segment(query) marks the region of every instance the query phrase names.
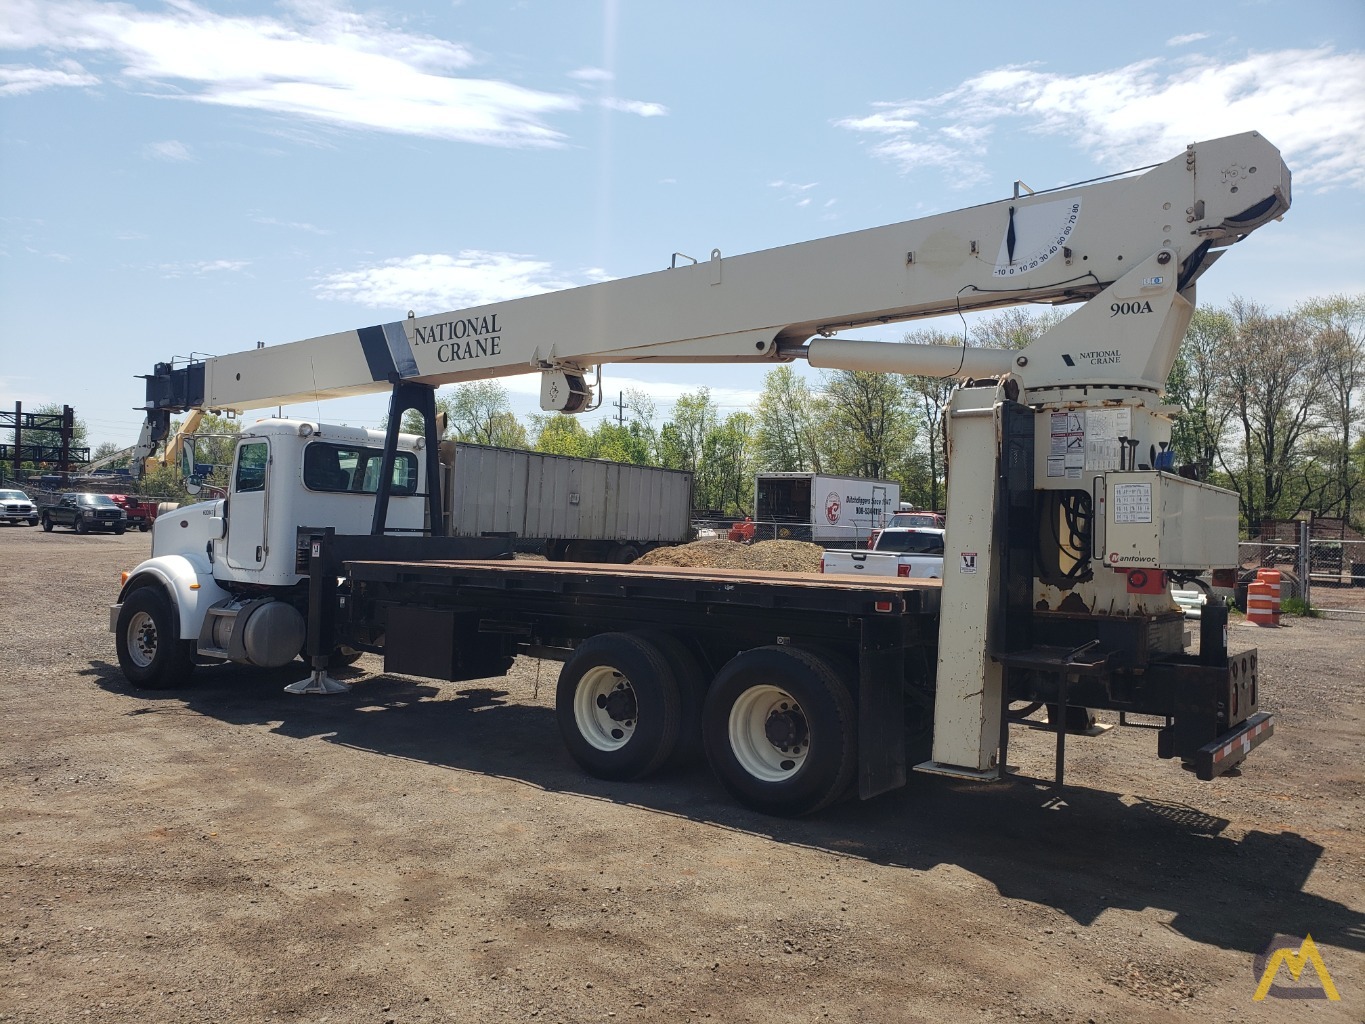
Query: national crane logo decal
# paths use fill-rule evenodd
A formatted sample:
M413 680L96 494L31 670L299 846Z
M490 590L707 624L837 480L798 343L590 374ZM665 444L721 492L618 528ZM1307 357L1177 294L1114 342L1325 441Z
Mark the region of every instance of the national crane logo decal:
M1340 1001L1339 994L1312 937L1308 934L1295 949L1293 943L1300 941L1294 937L1278 936L1254 959L1254 968L1259 974L1259 983L1252 1000L1259 1002L1269 997L1288 999L1321 999ZM1318 984L1305 987L1294 987L1274 984L1282 966L1286 968L1292 981L1298 982L1310 963L1316 973Z

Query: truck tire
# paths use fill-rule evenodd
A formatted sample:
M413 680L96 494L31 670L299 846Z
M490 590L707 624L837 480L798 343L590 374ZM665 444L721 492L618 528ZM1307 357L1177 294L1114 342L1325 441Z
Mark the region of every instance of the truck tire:
M185 682L193 670L195 642L178 638L178 615L166 594L157 586L145 586L131 593L123 603L116 624L116 645L119 664L126 678L136 686L148 689L163 689L177 686Z
M147 533L150 529L150 525L145 521L140 524L138 528L140 532Z
M639 546L632 542L627 542L613 546L611 553L611 562L618 564L629 564L635 562L640 556L641 552Z
M672 669L677 683L680 702L680 722L678 742L665 767L671 769L686 768L699 759L703 753L701 725L703 707L710 677L687 645L677 638L663 631L645 630L636 634L662 651Z
M780 816L797 816L814 813L843 796L855 779L857 762L856 711L848 687L834 663L814 653L790 646L767 646L740 653L723 667L709 690L703 713L703 735L708 762L725 788L743 804L760 812Z
M674 754L678 741L681 717L678 681L663 650L643 637L627 633L604 633L590 638L579 646L561 669L556 692L556 717L569 754L590 775L616 781L640 779L656 771Z
M45 513L41 516L41 525L44 532L52 532L54 525L49 515Z
M115 527L113 532L117 535L125 535L127 528L125 525L120 525Z
M89 527L84 518L84 517L78 515L75 519L73 525L74 531L78 534L84 535L89 532Z

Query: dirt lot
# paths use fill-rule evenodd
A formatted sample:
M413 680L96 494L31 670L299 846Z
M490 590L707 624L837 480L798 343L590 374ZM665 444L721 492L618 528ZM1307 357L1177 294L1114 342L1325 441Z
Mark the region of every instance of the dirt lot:
M1359 1021L1365 1014L1365 787L1361 762L1363 622L1298 620L1277 631L1234 623L1232 647L1261 647L1264 705L1281 711L1276 736L1234 777L1203 785L1156 755L1154 733L1134 728L1071 742L1067 790L1044 787L1052 754L1048 736L1016 728L1010 752L1024 779L983 787L916 775L907 789L796 822L760 818L732 805L703 767L645 784L605 784L582 776L561 748L549 706L557 665L523 661L508 678L441 686L381 674L378 660L363 659L349 695L291 698L280 687L304 674L302 664L264 675L223 666L199 670L188 689L164 694L133 692L118 673L106 612L119 578L149 547L146 535L87 536L0 527L0 641L7 653L0 755L0 1020L29 1022L802 1021ZM1313 935L1341 1000L1285 1000L1289 975L1260 1003L1253 955L1275 937ZM1298 987L1322 995L1312 966Z

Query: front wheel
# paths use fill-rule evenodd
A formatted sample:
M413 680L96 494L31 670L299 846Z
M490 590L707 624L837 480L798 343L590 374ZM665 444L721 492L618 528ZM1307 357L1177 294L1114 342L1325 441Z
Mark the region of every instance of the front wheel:
M150 526L147 522L143 522L138 526L139 531L145 533L150 530Z
M786 646L768 646L740 653L722 668L708 694L703 714L703 736L709 764L726 789L746 806L778 817L811 814L840 798L854 781L857 762L856 718L854 701L836 663L809 651Z
M84 518L78 517L74 522L74 529L76 533L82 535L88 533L89 527Z
M42 529L46 532L52 532L54 525L49 515L45 514L41 518L41 523Z
M642 778L659 769L673 754L678 744L681 721L679 685L667 658L657 645L638 635L626 633L604 633L590 638L580 645L564 665L557 684L556 716L564 742L574 760L589 774L609 780L630 780Z
M121 525L114 528L114 533L117 535L124 535L126 532L126 526Z
M122 605L116 624L116 645L119 664L126 678L136 686L149 689L161 689L181 685L194 669L194 641L178 638L178 616L165 593L156 586L147 586L133 592Z

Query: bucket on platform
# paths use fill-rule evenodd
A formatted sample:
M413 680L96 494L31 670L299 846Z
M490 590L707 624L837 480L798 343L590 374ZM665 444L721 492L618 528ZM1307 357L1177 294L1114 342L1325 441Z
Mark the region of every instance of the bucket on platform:
M1247 600L1247 620L1261 626L1275 626L1279 624L1279 600L1270 584L1257 581L1248 585Z

